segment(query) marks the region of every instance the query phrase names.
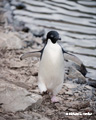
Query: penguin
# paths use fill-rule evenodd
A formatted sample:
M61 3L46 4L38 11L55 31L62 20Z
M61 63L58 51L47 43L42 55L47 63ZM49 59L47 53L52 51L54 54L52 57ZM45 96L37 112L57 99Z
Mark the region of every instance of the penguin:
M57 102L58 102L58 98L56 97L58 93L59 93L62 88L64 80L65 68L64 70L65 64L64 60L71 60L75 62L79 65L84 67L84 66L81 60L76 57L77 56L71 55L72 54L66 52L58 43L58 42L56 41L61 40L61 39L58 32L56 31L49 31L47 34L45 46L40 50L36 51L34 51L27 53L23 54L20 58L21 60L26 58L29 57L33 56L40 57L39 71L38 74L38 86L41 94L42 93L47 92L51 93L51 101L52 103Z

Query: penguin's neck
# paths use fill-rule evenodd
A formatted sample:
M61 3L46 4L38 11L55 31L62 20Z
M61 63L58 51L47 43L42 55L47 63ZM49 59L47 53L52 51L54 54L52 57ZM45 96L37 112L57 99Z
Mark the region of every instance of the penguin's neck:
M52 42L49 38L47 44L50 45L55 46L59 43L52 43Z
M49 38L47 44L47 49L54 50L54 51L58 51L58 49L61 49L59 44L57 43L53 44L55 43L52 43L52 42Z

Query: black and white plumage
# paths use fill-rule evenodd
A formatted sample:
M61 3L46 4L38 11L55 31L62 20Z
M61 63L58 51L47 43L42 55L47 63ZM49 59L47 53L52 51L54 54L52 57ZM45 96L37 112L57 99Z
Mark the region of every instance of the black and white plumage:
M57 40L61 39L59 38L59 34L55 31L50 31L47 35L47 43L43 51L42 57L40 63L38 77L38 86L40 90L41 93L46 92L46 91L51 92L53 96L56 96L61 89L63 85L64 77L64 57L63 52L61 47L57 42ZM52 97L52 101L54 101L54 97Z
M35 51L27 53L21 56L21 59L23 59L27 57L36 56L41 56L40 65L39 64L38 80L38 86L40 90L41 93L46 92L46 91L51 92L52 96L51 100L53 101L51 102L56 102L56 97L55 97L59 92L61 89L63 85L64 77L64 59L68 59L76 62L77 64L82 65L83 65L81 61L75 56L68 53L64 51L62 47L56 42L59 40L60 40L59 33L55 31L51 31L49 32L48 32L47 36L47 40L45 45L43 49L39 51Z

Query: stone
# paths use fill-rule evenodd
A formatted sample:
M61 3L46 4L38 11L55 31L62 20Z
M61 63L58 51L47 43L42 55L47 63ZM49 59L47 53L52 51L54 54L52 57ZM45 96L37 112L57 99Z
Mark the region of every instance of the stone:
M13 58L13 60L12 58L9 62L8 60L9 66L9 67L13 69L13 68L17 68L26 67L28 66L28 62L27 64L26 61L22 60L24 61L20 61L18 57L18 60L16 61L17 60Z
M71 77L72 81L74 78L75 80L73 81L79 84L85 84L86 82L86 78L78 71L73 67L70 67L69 71L69 75L67 76L70 80Z
M35 64L32 69L32 75L34 76L38 76L39 63L39 62Z
M87 74L87 70L85 66L82 64L81 65L81 66L71 61L67 61L66 64L66 69L67 67L69 71L70 67L72 67L76 69L78 71L84 76Z
M45 33L44 29L42 28L37 28L33 30L32 31L33 35L36 37L43 37Z
M49 119L48 118L41 115L37 113L33 112L32 113L33 119L36 120L51 120Z
M81 78L75 78L77 79L73 79L73 83L74 82L78 84L85 84L86 82L87 81Z
M36 77L32 76L30 76L30 78L26 81L27 85L31 86L34 85L34 88L36 84L37 86L37 81Z
M5 49L5 48L10 49L21 49L24 45L24 44L18 36L13 32L6 33L0 32L0 48Z
M24 26L22 29L23 32L29 32L30 29L28 27Z
M92 90L93 88L91 86L87 85L84 87L88 90Z
M96 88L96 80L88 79L88 80L87 84L95 88Z
M23 119L33 120L31 119L33 118L32 115L29 115L25 113L19 113L19 117Z
M0 120L7 120L2 117L0 117Z
M71 81L66 81L68 82L64 83L65 86L70 89L74 89L78 87L79 85L75 83L74 83Z
M32 108L37 105L37 106L41 104L42 100L42 97L39 95L29 92L25 89L17 86L6 81L2 79L0 81L0 103L2 103L2 107L5 111L9 111L13 112L22 111L30 109L31 106Z
M64 93L67 95L72 96L73 94L72 90L70 89Z
M17 9L25 9L27 7L22 3L18 3L16 6Z
M87 73L86 67L82 64L81 66L80 66L74 63L72 63L72 66L76 68L76 70L78 70L84 77Z
M89 101L83 101L85 102L77 101L71 101L73 102L68 103L70 102L66 102L66 106L70 108L79 110L85 108L89 107L90 105Z
M42 42L41 38L35 38L34 41L39 45L43 44L42 43Z

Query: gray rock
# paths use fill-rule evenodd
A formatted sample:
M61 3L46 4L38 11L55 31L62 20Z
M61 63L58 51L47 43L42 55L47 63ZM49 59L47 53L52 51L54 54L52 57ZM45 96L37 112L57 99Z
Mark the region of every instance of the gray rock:
M74 78L74 82L78 83L79 84L85 84L86 82L86 78L77 70L73 67L70 67L68 77L67 75L68 78L73 80Z
M8 61L9 67L9 68L13 68L12 69L16 68L27 67L28 65L29 64L25 61L18 61L20 60L16 61L16 59L11 59Z
M33 93L33 94L29 92L25 89L17 86L8 82L3 80L2 78L0 81L0 103L3 103L2 108L6 110L4 111L9 111L14 112L27 110L31 107L34 107L34 103L36 107L37 104L37 106L41 104L42 100L42 97L39 95Z
M96 88L96 80L90 79L88 79L87 84L95 88Z
M27 7L22 3L18 3L16 6L17 9L25 9Z
M20 118L24 119L25 120L50 120L44 116L40 115L39 113L33 112L29 113L27 112L25 113L20 113L18 114Z
M2 117L0 117L0 120L7 120Z
M85 84L86 82L87 81L81 78L76 78L78 79L73 79L73 83L74 82L78 84Z
M34 30L32 30L33 35L36 37L43 37L45 33L44 29L40 28L38 30L38 28Z
M68 81L65 83L63 84L70 89L73 89L78 88L79 85L75 83L74 82L74 85L72 81Z
M33 112L32 113L33 119L36 120L49 120L49 119L37 113Z
M89 107L90 105L91 104L87 101L82 102L84 101L80 102L82 101L71 101L73 102L68 103L70 102L66 102L66 106L70 108L71 107L73 109L77 109L78 110Z
M0 48L5 49L3 48L12 49L19 49L23 47L24 45L24 44L21 40L16 34L17 33L12 32L6 33L8 34L0 32Z
M70 66L73 67L78 71L84 76L88 73L87 72L86 68L83 64L80 66L75 63L71 61L69 63L67 60L66 65L66 66L69 70Z
M28 27L24 26L22 29L23 32L29 32L30 29Z
M73 93L71 89L70 89L64 93L68 95L70 96L73 96Z

